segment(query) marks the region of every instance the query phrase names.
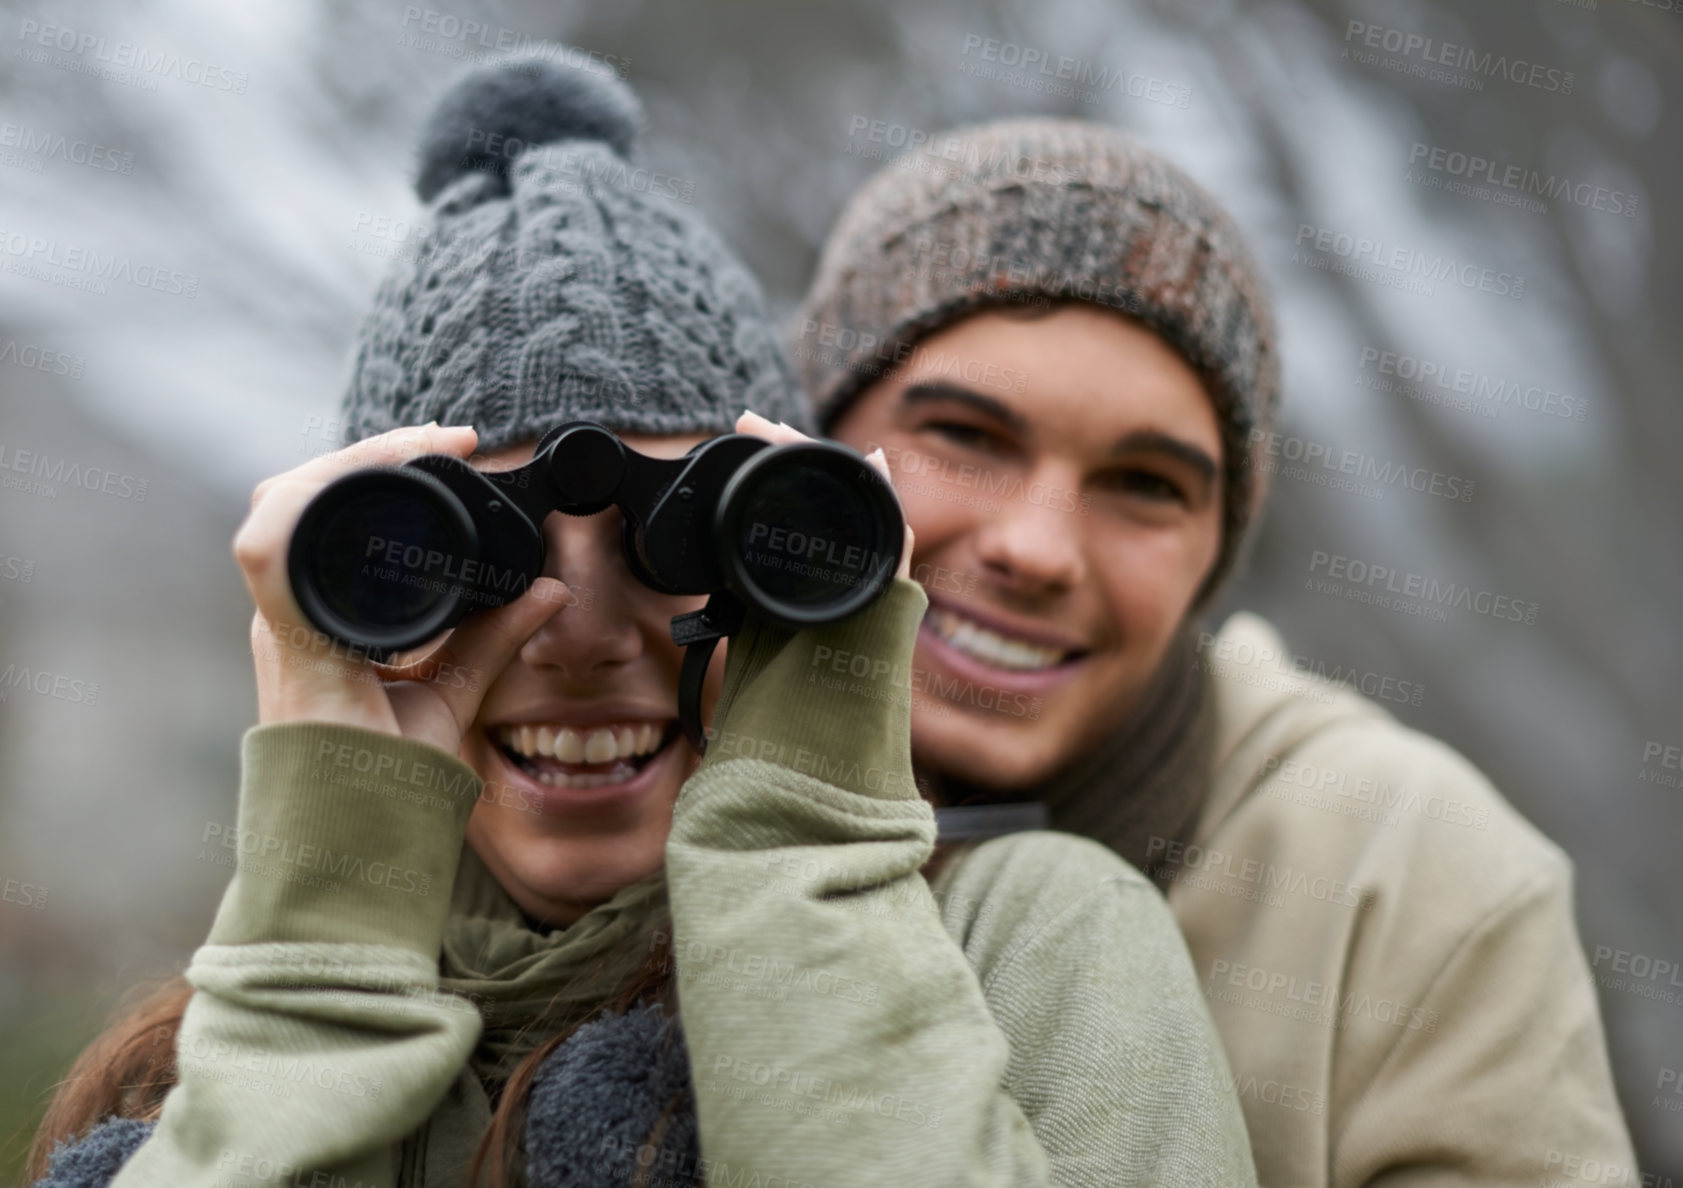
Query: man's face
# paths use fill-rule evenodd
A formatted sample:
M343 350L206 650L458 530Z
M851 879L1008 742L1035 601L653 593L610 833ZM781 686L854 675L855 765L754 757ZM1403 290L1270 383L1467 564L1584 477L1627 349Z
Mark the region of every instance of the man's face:
M1218 421L1197 373L1155 333L1115 313L1087 305L1066 305L1040 316L994 311L975 313L922 340L900 368L865 391L835 427L835 436L863 452L883 445L916 543L912 574L927 590L931 606L919 633L912 682L913 757L921 764L984 786L1010 788L1043 779L1103 736L1132 710L1160 662L1221 546L1222 458Z

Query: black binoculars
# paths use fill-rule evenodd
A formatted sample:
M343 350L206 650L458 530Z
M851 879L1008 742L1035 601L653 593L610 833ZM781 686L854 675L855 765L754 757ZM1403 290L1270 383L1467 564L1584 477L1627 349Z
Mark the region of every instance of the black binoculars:
M611 430L591 422L569 422L544 435L528 463L506 471L480 471L457 457L427 454L396 467L369 468L340 477L316 495L301 515L288 548L288 572L293 594L305 616L325 634L381 660L434 638L473 611L504 605L520 596L546 567L543 521L551 511L587 516L616 505L622 513L621 545L626 563L638 581L665 594L711 596L704 609L673 618L673 639L686 647L678 706L685 732L698 751L705 748L698 714L701 685L716 640L737 631L748 608L795 630L845 619L875 601L891 580L904 542L904 526L897 498L888 482L855 451L839 444L812 441L776 446L758 437L734 434L709 439L675 460L649 457L627 447Z

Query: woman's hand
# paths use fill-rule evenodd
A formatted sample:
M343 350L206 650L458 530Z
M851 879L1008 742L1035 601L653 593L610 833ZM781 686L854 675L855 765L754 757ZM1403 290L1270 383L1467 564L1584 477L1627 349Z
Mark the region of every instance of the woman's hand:
M785 444L813 439L781 422L774 423L750 411L745 411L736 422L736 432L761 437L776 444ZM906 523L903 548L895 576L909 579L914 543L914 535L910 525ZM880 447L866 456L866 461L879 471L893 490L892 476L884 453Z
M376 664L362 651L330 639L305 619L293 597L287 574L287 550L295 526L306 505L328 483L349 472L372 466L395 466L422 454L436 453L468 458L477 444L477 433L470 427L440 427L434 424L397 429L312 460L256 486L250 512L235 536L232 548L256 607L251 630L261 724L309 719L362 727L428 743L455 755L488 689L524 642L569 599L565 585L553 578L539 577L521 597L503 607L471 614L429 653L401 664Z

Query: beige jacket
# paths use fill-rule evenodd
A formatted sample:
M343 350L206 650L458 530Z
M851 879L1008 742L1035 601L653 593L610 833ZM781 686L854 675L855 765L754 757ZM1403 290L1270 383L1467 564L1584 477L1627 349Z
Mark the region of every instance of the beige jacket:
M1573 921L1571 863L1455 751L1398 723L1382 706L1335 679L1295 669L1283 640L1260 617L1238 613L1198 649L1217 693L1216 768L1212 791L1190 845L1152 838L1153 860L1180 863L1169 897L1227 1052L1252 1139L1259 1181L1268 1188L1353 1188L1358 1185L1569 1185L1641 1182L1614 1089L1592 979ZM1387 701L1410 699L1413 689L1374 677L1362 683Z

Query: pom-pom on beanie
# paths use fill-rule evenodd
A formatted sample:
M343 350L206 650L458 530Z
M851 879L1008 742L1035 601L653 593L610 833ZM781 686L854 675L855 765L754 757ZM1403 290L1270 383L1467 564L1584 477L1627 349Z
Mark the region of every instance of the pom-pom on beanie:
M643 110L633 91L612 72L561 64L545 56L471 70L444 95L422 131L416 190L431 217L418 251L396 263L380 287L360 332L342 412L348 441L427 421L476 427L482 453L538 437L566 420L595 420L619 432L652 434L729 433L743 407L806 430L811 424L755 279L669 185L654 186L632 156Z

